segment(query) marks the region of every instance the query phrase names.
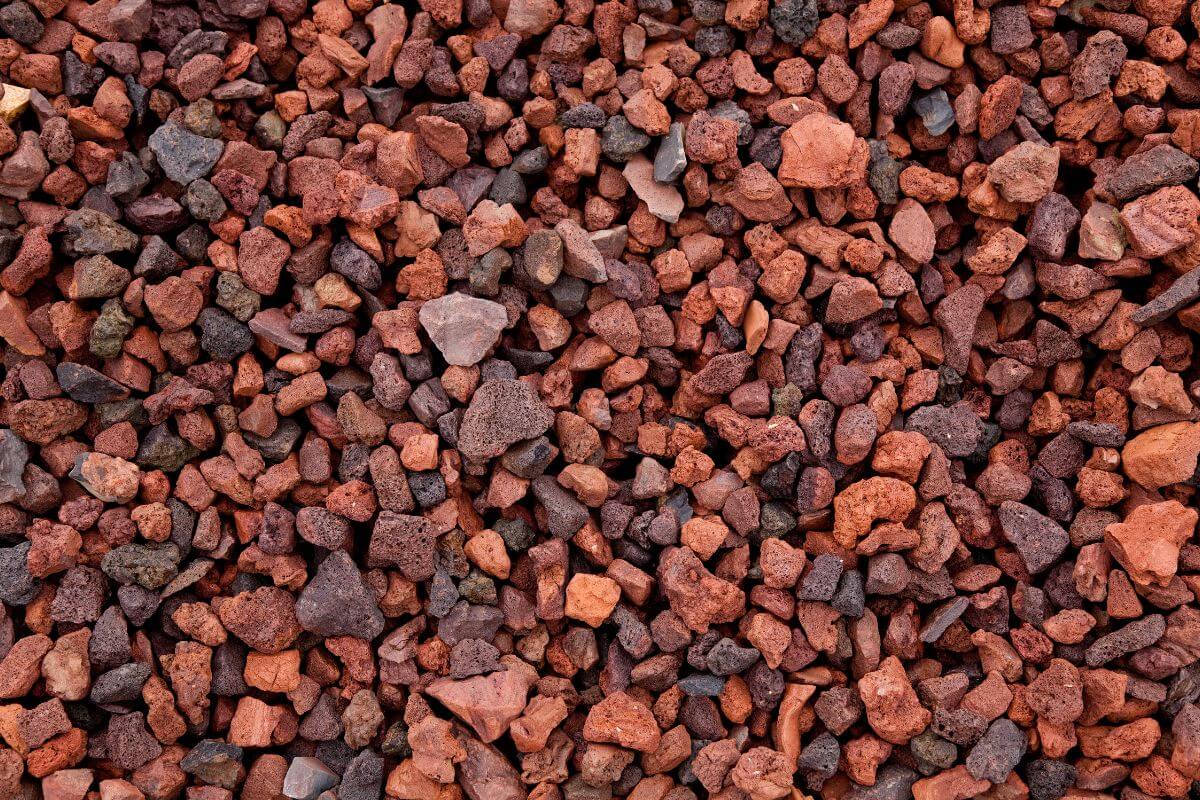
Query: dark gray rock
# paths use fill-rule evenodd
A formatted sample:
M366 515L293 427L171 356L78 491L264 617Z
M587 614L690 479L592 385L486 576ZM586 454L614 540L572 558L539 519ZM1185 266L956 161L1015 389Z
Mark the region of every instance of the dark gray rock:
M161 126L150 135L148 143L165 175L171 180L183 186L209 174L223 153L224 143L219 140L196 135L177 123L170 121Z
M1024 756L1028 743L1025 735L1008 717L1001 717L992 723L982 738L977 742L968 755L965 762L967 770L977 779L987 780L993 783L1000 783L1004 781Z
M369 641L375 639L384 629L384 618L371 591L366 585L359 569L346 551L336 551L329 554L318 567L315 575L301 592L296 603L296 617L305 630L324 636L336 636L349 635Z

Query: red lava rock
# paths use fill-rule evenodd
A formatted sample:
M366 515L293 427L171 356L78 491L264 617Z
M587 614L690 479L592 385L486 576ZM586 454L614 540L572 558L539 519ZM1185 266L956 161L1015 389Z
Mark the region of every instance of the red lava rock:
M583 737L590 742L609 742L641 752L654 752L660 743L660 732L649 708L623 692L617 692L603 699L589 710L583 729Z
M808 0L656 2L241 0L193 3L11 1L0 9L0 798L332 800L649 800L1185 798L1200 775L1200 641L1195 336L1200 330L1200 86L1187 3L818 3Z
M1105 545L1134 582L1143 585L1152 582L1162 585L1169 584L1178 567L1179 548L1193 536L1198 514L1175 500L1138 506L1122 522L1109 525L1105 530Z
M929 725L932 715L920 703L898 659L893 656L884 659L879 670L864 675L859 681L859 694L866 709L867 719L875 733L892 744L905 744Z
M511 669L492 673L487 676L478 676L459 681L440 679L429 686L428 693L453 713L473 728L483 741L490 742L500 737L525 709L527 693L530 687L528 676L521 671Z

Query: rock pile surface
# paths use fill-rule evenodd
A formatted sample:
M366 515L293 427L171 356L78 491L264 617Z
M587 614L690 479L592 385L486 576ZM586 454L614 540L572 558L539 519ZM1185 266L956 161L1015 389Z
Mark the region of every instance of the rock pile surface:
M1143 800L1200 796L1200 545L1196 538L1200 419L1196 335L1200 330L1200 3L1181 0L684 0L196 0L10 0L0 11L0 799L25 800L953 800Z

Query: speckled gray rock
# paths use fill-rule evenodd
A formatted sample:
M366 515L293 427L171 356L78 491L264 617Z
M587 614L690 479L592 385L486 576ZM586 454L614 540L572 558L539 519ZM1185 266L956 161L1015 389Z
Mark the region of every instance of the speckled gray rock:
M379 800L384 776L384 759L369 748L358 753L346 766L337 789L338 800Z
M601 146L603 154L616 163L624 163L635 155L648 147L651 141L650 137L640 130L632 126L625 116L618 114L608 119L601 132Z
M0 601L12 606L24 606L33 601L40 592L43 582L32 577L26 568L28 555L32 546L30 542L26 541L12 547L0 548Z
M0 428L0 503L8 503L22 498L26 492L23 476L23 471L29 459L29 452L26 443L10 430L6 428Z
M956 458L968 456L974 452L983 433L983 426L981 421L968 404L959 403L948 408L940 405L921 406L910 413L905 423L905 430L921 433L931 442L938 445L948 456Z
M1025 735L1008 717L1001 717L992 723L982 738L977 742L968 755L965 761L966 768L975 778L997 783L1003 782L1024 756L1028 743Z
M1166 621L1162 614L1152 614L1134 621L1115 631L1100 637L1086 649L1085 656L1087 665L1093 668L1101 666L1123 655L1136 651L1154 644L1162 637L1166 630Z
M751 647L740 647L732 639L722 638L706 654L706 664L709 671L716 675L723 676L743 673L753 665L760 657L759 651Z
M844 566L841 558L831 553L824 553L816 556L811 568L802 580L800 588L797 594L797 599L826 602L832 599L836 591Z

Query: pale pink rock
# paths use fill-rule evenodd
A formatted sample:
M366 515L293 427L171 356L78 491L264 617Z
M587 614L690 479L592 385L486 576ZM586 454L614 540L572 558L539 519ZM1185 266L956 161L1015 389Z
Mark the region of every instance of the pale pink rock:
M638 154L626 164L623 175L638 198L645 202L651 214L666 222L672 223L677 222L684 207L684 201L678 190L673 185L656 182L653 177L653 165L645 156Z

